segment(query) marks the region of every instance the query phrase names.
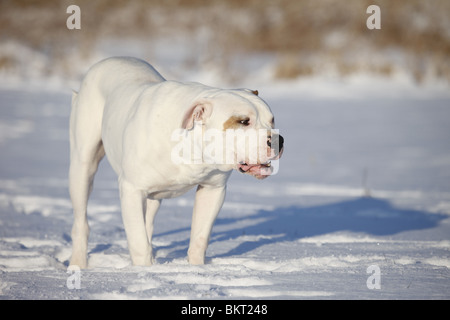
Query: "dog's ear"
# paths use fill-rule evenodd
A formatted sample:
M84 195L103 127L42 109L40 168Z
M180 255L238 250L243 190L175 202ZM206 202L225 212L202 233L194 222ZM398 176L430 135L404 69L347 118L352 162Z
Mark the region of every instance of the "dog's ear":
M194 126L194 122L199 121L204 121L210 117L212 113L212 105L209 101L201 100L203 101L198 101L191 106L189 109L186 113L183 119L182 126L182 128L189 130L193 128Z
M246 89L244 89L244 90L257 96L258 96L259 93L258 90Z

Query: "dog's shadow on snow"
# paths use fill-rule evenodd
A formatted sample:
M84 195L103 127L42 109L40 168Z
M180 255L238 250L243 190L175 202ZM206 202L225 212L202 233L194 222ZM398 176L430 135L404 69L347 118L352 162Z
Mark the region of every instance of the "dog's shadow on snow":
M447 215L428 213L414 210L394 208L388 201L369 197L360 198L336 203L309 207L300 207L296 206L276 208L270 211L261 210L250 218L256 221L262 221L250 226L230 230L220 233L213 232L212 242L236 239L243 236L263 236L255 241L254 237L250 237L250 241L244 241L236 247L225 253L214 257L224 257L244 254L264 245L285 241L294 241L302 238L316 236L339 231L348 231L377 236L393 235L404 231L425 229L437 226L441 220L446 219ZM236 219L220 218L220 215L216 222L217 226L236 222Z
M234 218L223 218L219 216L215 223L211 238L210 244L216 244L220 246L220 242L237 240L239 244L232 249L220 254L208 254L209 259L242 255L263 246L288 241L295 241L304 238L323 235L335 232L345 231L376 236L388 236L407 231L429 229L437 226L440 222L449 217L446 215L426 212L409 209L403 209L392 206L389 201L370 197L363 197L335 203L306 207L295 206L274 208L274 210L261 210L252 216L245 216L246 226L238 227L239 221ZM165 262L173 259L185 257L189 242L189 238L176 242L172 242L165 246L159 246L155 248L157 252L162 249L167 250L166 255L156 259ZM187 227L155 235L155 237L163 237L169 234L181 232L187 232L191 229ZM174 246L179 248L173 250Z

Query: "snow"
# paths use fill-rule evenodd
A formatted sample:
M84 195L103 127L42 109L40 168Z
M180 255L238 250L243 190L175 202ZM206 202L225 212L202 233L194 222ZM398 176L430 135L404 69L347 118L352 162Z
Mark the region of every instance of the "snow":
M272 80L269 59L258 56L254 65L269 64L243 79L239 85L259 90L260 96L270 104L275 115L277 127L285 139L285 151L277 174L261 182L235 172L230 179L226 202L214 226L205 266L190 266L186 259L193 202L193 191L177 199L165 200L156 219L154 242L157 263L150 267L131 267L120 211L116 177L106 161L101 163L88 209L91 232L89 247L89 269L81 271L80 289L69 289L67 267L71 252L71 205L68 194L68 122L71 94L78 84L73 80L30 81L16 76L10 83L5 77L0 84L0 299L450 299L450 92L446 84L434 81L418 85L400 73L388 78L360 74L345 78L314 76L290 81ZM212 70L179 70L170 63L180 58L166 55L162 45L158 61L162 70L180 76L181 80L193 80L221 86L221 78ZM373 265L380 267L381 289L369 289L367 268ZM110 53L117 46L111 43L104 49ZM79 63L79 69L84 71L90 66ZM130 51L140 51L132 46L125 46Z

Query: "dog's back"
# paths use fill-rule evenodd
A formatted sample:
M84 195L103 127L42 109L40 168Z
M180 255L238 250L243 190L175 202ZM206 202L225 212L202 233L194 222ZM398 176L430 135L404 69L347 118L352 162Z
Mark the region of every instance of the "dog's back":
M152 66L144 61L135 58L127 57L113 57L101 61L90 68L83 80L79 92L73 92L70 125L71 144L76 143L78 148L83 148L86 146L98 144L101 139L101 131L103 112L106 101L106 97L126 86L161 82L165 80ZM84 142L82 137L89 137L89 141Z

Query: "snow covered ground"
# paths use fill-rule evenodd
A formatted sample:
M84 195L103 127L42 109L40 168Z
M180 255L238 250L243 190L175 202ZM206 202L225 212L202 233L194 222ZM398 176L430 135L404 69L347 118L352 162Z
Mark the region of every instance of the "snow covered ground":
M67 187L68 155L68 121L71 88L61 86L50 88L18 82L8 86L4 78L0 90L0 299L450 299L450 94L446 85L430 84L419 87L403 78L378 79L366 76L355 76L346 80L313 78L289 82L256 81L245 85L260 91L260 96L270 104L276 117L276 124L285 139L285 151L278 174L261 182L235 172L230 179L226 203L215 223L205 266L190 266L186 260L193 196L193 191L177 199L165 200L156 219L154 246L156 250L156 264L147 268L131 266L120 212L116 178L106 159L101 164L89 206L91 233L89 251L89 269L76 273L66 273L71 251L70 235L72 216Z

